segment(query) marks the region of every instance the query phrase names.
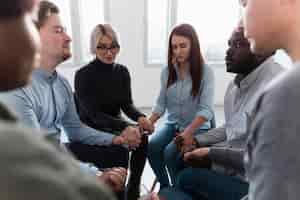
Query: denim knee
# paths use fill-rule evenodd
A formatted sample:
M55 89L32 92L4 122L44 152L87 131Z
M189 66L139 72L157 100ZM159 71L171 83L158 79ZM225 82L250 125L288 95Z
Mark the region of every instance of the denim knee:
M187 168L185 169L179 173L176 179L176 181L175 186L179 188L184 188L186 186L191 184L192 181L193 183L193 173L191 169L189 168ZM195 173L194 175L196 175Z
M150 140L148 144L148 148L147 153L148 157L151 157L156 155L160 153L161 151L158 147L158 145L156 141L152 140Z
M168 144L164 150L164 159L167 164L171 164L176 162L177 160L178 155L179 157L179 151L178 151L176 146L174 142L170 142L172 143Z

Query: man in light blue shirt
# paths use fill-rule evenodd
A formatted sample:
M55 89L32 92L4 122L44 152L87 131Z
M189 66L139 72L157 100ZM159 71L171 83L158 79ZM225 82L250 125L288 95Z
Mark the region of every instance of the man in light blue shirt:
M74 160L69 155L59 151L52 145L37 131L30 129L19 123L15 116L0 102L0 161L1 165L0 176L0 199L18 200L22 199L65 200L90 200L94 199L101 200L114 200L111 194L108 190L98 179L100 179L110 186L116 185L110 189L119 190L124 186L126 171L114 169L109 172L104 172L101 176L95 177L82 172ZM26 0L3 0L0 5L0 68L2 72L0 76L0 91L6 91L22 87L30 81L30 76L37 60L38 50L40 46L38 34L30 17L31 13L38 1Z
M123 167L127 168L128 152L127 148L121 146L124 144L133 147L138 146L140 142L140 137L137 131L135 135L131 133L129 138L129 133L125 131L119 136L117 136L90 128L81 123L76 111L74 103L72 90L67 80L56 72L56 67L65 60L70 57L70 45L71 39L66 33L59 16L59 11L57 7L53 6L47 2L43 1L40 5L38 17L36 25L37 25L41 39L42 45L40 62L41 66L33 72L31 84L26 87L7 93L1 94L0 100L14 110L20 118L22 122L31 127L43 130L47 138L55 144L60 145L60 135L63 129L67 134L71 141L78 141L90 145L92 150L95 145L102 149L95 152L99 155L99 162L104 164L97 168L117 167ZM116 154L119 159L121 154L122 159L111 162L107 158L113 158Z

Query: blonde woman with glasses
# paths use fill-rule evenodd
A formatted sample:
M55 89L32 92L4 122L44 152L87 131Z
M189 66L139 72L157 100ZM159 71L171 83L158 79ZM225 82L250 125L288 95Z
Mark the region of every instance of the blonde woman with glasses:
M141 176L143 171L146 159L148 138L142 135L141 130L151 132L153 131L153 126L143 113L138 110L134 105L132 97L131 86L131 78L127 67L115 62L116 58L120 51L120 44L116 33L109 24L99 24L94 29L91 35L91 40L90 47L91 53L96 56L90 63L80 69L75 76L75 96L79 113L82 121L89 126L99 130L103 130L115 133L117 141L114 145L107 147L113 151L120 152L119 156L112 157L108 155L104 162L97 163L98 154L89 154L85 149L86 145L82 144L73 144L71 149L80 159L88 162L92 162L99 167L115 167L120 163L126 163L121 167L128 167L128 159L129 151L133 150L130 162L130 175L127 192L127 199L134 200L139 197L139 188ZM121 116L121 110L132 120L137 123L130 123ZM127 144L128 148L123 147L123 144ZM101 151L101 147L96 147Z

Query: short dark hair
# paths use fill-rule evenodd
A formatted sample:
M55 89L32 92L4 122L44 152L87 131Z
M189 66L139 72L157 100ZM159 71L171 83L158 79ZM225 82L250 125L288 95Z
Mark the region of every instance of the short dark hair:
M38 6L38 9L37 18L35 22L36 25L39 30L43 25L44 25L48 18L49 17L53 14L59 14L60 10L59 9L54 3L47 1L41 1Z
M20 16L25 13L27 9L26 5L26 1L22 0L2 0L0 4L0 19L5 19L14 18Z

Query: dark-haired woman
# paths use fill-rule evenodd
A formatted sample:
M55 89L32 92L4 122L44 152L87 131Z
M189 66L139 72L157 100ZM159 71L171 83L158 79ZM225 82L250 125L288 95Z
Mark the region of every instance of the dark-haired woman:
M166 112L166 116L163 120L161 125L154 133L148 145L148 157L152 168L157 178L160 183L161 189L170 185L166 168L167 167L172 182L174 183L177 173L184 167L181 159L180 154L174 141L175 136L180 135L186 146L193 146L193 135L207 132L211 127L210 122L214 116L212 107L214 92L214 76L212 71L205 63L201 53L199 41L196 33L193 27L187 24L181 24L174 28L169 38L168 57L168 66L161 72L161 89L152 113L149 119L154 124Z

